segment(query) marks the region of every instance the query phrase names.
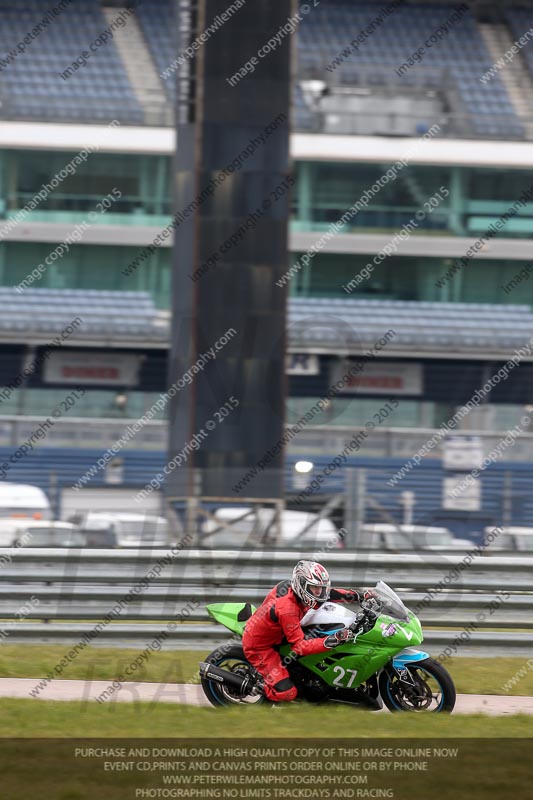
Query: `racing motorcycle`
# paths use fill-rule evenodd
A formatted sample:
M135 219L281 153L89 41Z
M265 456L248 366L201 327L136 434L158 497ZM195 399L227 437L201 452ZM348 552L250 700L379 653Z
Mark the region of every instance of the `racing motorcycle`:
M423 640L421 622L386 583L379 581L369 597L361 603L361 613L356 613L344 605L328 602L306 614L301 623L306 637L324 637L346 627L358 634L355 640L348 641L326 652L299 657L292 655L289 643L279 645L280 655L298 691L298 698L313 703L336 701L379 710L385 705L390 711L433 712L452 712L456 699L455 685L448 671L425 652L416 648ZM206 697L214 706L253 705L265 702L261 677L245 657L240 641L246 622L256 610L250 603L219 603L206 606L211 617L235 634L232 640L216 649L200 665L201 684Z

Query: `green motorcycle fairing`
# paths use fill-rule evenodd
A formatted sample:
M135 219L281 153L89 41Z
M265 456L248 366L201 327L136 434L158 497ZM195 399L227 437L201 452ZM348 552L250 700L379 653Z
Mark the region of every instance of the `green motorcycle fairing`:
M326 652L301 657L297 661L317 675L327 685L343 688L355 688L375 674L398 653L407 647L419 645L424 640L421 625L416 615L409 611L409 622L404 622L387 615L382 615L378 617L374 626L369 632L359 635L356 641L337 646ZM209 615L234 633L242 637L247 618L239 620L239 616L243 617L250 608L252 613L257 609L249 604L239 603L219 603L206 606ZM289 644L280 647L280 655L285 656L292 652Z
M337 646L326 652L302 657L299 662L317 675L328 685L343 688L355 688L367 680L406 647L420 644L424 640L420 622L413 613L409 611L409 622L401 622L387 615L379 616L373 629L357 637L356 641ZM384 638L383 633L392 623L395 627L395 633ZM281 648L281 655L287 655L290 651L290 646L286 645Z
M244 603L218 603L206 605L206 609L211 617L234 633L242 637L247 619L256 611L256 607L250 604ZM246 619L239 619L239 616L246 617Z

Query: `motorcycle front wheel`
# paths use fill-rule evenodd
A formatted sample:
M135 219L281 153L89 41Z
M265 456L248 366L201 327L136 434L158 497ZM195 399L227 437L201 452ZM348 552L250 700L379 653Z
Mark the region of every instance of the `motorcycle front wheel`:
M216 707L242 705L247 706L261 704L265 699L263 694L253 693L244 696L235 692L229 687L221 683L207 679L201 677L201 682L204 693L210 703ZM234 645L230 647L223 646L206 657L205 661L242 677L254 673L254 670L244 655L242 646Z
M401 670L396 670L391 664L383 670L379 678L379 686L382 699L387 708L393 712L451 712L455 706L456 698L456 690L451 676L443 666L433 659L427 658L422 661L411 663Z

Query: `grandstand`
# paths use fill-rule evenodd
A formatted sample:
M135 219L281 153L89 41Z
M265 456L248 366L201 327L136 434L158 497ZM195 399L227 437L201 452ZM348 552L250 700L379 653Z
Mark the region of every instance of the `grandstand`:
M382 90L392 91L392 97L404 96L403 115L414 131L423 130L430 120L416 117L416 108L408 108L420 96L436 97L431 114L444 121L443 135L515 139L529 138L528 126L511 98L506 74L496 75L488 85L478 80L497 60L481 14L460 4L458 12L452 3L396 3L388 15L380 15L378 3L328 0L302 18L297 37L297 76L293 87L296 129L319 131L335 116L355 116L346 110L348 92L372 88L371 103L364 116L374 116L376 125L383 125L383 111L377 100ZM63 11L32 47L31 58L9 57L13 47L48 9L47 0L0 0L0 50L6 54L1 83L3 116L12 119L96 122L114 117L126 124L173 124L173 115L167 112L175 97L175 68L178 26L173 0L154 0L149 4L140 3L131 15L127 4L86 0L71 5L69 0L62 0ZM531 10L512 5L495 27L504 28L503 35L519 37L528 29ZM326 113L308 99L301 86L311 79L324 82L323 93L330 95ZM360 32L374 23L374 33L352 48L346 31ZM422 61L398 76L398 68L422 46L425 50ZM444 46L430 40L432 33L447 24L451 27ZM533 79L533 48L529 42L520 53ZM65 79L57 80L84 50L89 56ZM113 39L100 43L99 36L114 23ZM528 95L533 86L524 87Z
M59 77L78 55L87 49L108 26L99 0L85 0L72 6L63 0L62 11L28 48L28 55L14 51L15 55L2 69L2 104L4 115L11 119L76 120L91 123L112 119L118 107L121 122L132 124L143 123L143 111L131 84L115 44L111 43L90 56L93 60L89 70L80 67L67 79ZM50 4L45 0L28 0L28 2L3 2L0 6L0 51L8 57L13 48L46 15Z
M533 185L533 119L527 99L533 95L533 44L528 43L486 83L480 80L532 23L530 4L474 4L462 14L449 2L400 2L355 49L350 42L379 16L383 3L325 0L300 23L295 38L292 153L296 179L292 200L290 255L288 346L291 354L302 358L298 370L289 370L287 423L295 423L328 389L338 371L365 355L389 329L395 333L378 359L388 391L369 386L340 393L289 443L285 489L292 499L302 487L293 467L300 457L311 458L317 472L392 394L401 401L398 408L344 465L365 470L372 504L365 510L369 521L402 520L402 492L415 492L414 521L441 522L467 535L504 517L507 523L533 525L533 509L526 492L533 461L533 434L526 429L518 442L484 472L476 510L443 507L445 440L395 487L386 482L441 424L533 336L533 288L530 241L533 236L533 203L528 199L509 211ZM172 224L172 161L177 25L172 0L152 0L132 11L126 4L88 0L62 4L61 11L21 53L15 46L48 12L45 0L0 0L0 113L6 125L0 136L0 455L3 461L74 384L60 379L59 370L86 358L101 365L100 380L82 382L85 393L70 415L60 420L36 448L11 468L9 479L62 487L70 486L120 434L120 423L134 421L149 408L165 388L170 332L169 308L172 238L153 246L159 231ZM462 433L481 438L485 454L532 406L533 352L527 352L508 379L497 386L461 423ZM162 414L122 451L124 488L143 486L164 461L165 423ZM300 260L364 193L413 148L408 164L304 264ZM114 119L121 125L32 209L27 204ZM51 346L60 354L39 364L15 386L16 378L79 316L83 322L68 338ZM345 468L327 480L308 505L313 508L345 489ZM49 256L85 220L91 227L58 258ZM377 263L373 259L413 219L412 234L396 241L394 251ZM95 219L96 206L116 188L121 198ZM480 250L460 269L456 264L478 241ZM433 32L447 25L450 33L428 48ZM406 386L394 395L392 377L401 373ZM425 205L444 186L449 194L427 209ZM44 265L39 280L23 285L37 265ZM86 50L86 64L66 72ZM105 486L107 477L103 471L90 485ZM408 58L421 47L426 48L420 61ZM104 42L99 37L113 25L113 36ZM121 361L133 365L119 378ZM486 232L503 220L496 237Z

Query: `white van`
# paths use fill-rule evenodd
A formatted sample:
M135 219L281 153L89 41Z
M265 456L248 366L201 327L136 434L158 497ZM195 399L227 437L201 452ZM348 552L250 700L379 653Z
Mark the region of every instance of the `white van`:
M259 509L256 515L253 508L244 506L221 507L214 512L214 519L209 519L204 523L201 541L202 547L227 548L245 548L274 545L274 533L272 526L275 511L272 507ZM330 550L342 546L336 528L330 519L325 518L321 519L316 515L301 511L283 510L281 521L281 538L276 544L277 548L300 549L315 549L326 548ZM302 531L310 525L310 527L301 535Z
M0 519L7 518L22 518L43 519L47 520L51 519L52 515L49 501L45 493L37 486L0 481Z
M105 548L110 547L138 548L143 547L166 547L169 542L169 532L167 520L163 517L138 513L114 512L89 512L71 518L79 527L86 539L88 546Z

